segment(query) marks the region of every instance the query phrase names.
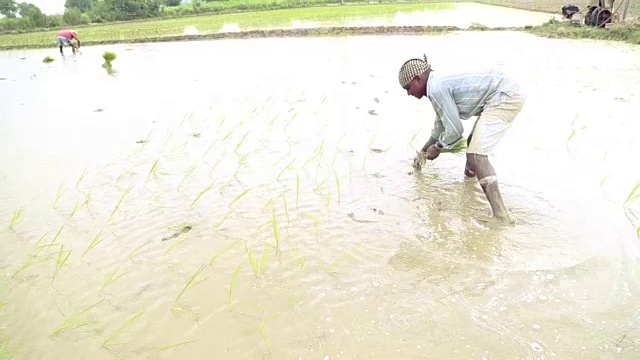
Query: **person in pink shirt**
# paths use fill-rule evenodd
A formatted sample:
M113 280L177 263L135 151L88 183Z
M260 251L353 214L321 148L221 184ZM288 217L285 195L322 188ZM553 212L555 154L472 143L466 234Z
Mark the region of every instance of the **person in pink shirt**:
M63 49L63 45L68 45L72 47L73 54L77 53L75 49L80 47L80 41L78 37L77 32L73 30L61 30L57 35L57 43L59 47L61 55L64 56ZM76 38L77 46L71 41Z

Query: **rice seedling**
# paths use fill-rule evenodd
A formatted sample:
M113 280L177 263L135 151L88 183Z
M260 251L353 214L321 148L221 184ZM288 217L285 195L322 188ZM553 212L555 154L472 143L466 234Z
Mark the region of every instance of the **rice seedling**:
M123 325L116 330L102 343L101 347L107 348L110 346L115 345L114 340L118 339L121 335L124 330L132 325L146 312L142 310L127 319Z
M627 206L629 205L638 198L640 198L640 180L632 189L629 194L626 200L625 201L624 205Z
M16 279L17 275L19 274L27 269L32 266L39 263L46 261L50 259L50 257L44 257L46 258L37 259L34 255L33 257L29 257L29 259L22 265L17 269L14 272L11 276L11 278Z
M265 273L266 264L268 259L269 246L265 245L263 250L263 254L261 258L260 267L260 274L264 275Z
M112 62L117 58L116 54L114 52L106 51L105 51L102 56L104 60L104 62L103 67L107 67L107 68L112 66Z
M251 265L254 273L257 277L258 276L260 275L259 264L258 264L252 251L247 245L245 242L245 248Z
M234 204L247 194L251 189L245 189L245 190L240 193L240 194L236 196L228 206L228 207L232 207L233 203Z
M144 247L151 243L153 241L151 240L147 240L147 241L135 248L128 256L129 259L133 261L135 261L135 260L134 256Z
M15 225L18 223L23 213L23 209L22 208L18 210L13 214L9 227L9 230L13 230Z
M66 264L69 257L73 251L73 249L69 250L69 252L64 255L64 246L65 245L61 244L56 262L56 266L53 277L51 283L53 284L54 281L57 275L64 265Z
M83 253L80 259L81 259L91 250L99 244L102 240L102 236L103 230L100 230L96 236L95 236L91 242L87 247Z
M75 185L76 190L77 189L79 185L85 177L87 168L85 167L83 171L79 177Z
M283 206L287 220L287 225L290 225L290 218L288 209L288 205L286 200L286 196L284 193L282 196L283 204Z
M195 164L191 166L185 171L185 175L184 176L180 182L176 190L180 192L182 190L180 190L186 180L193 172L196 168L196 166Z
M264 328L264 324L259 322L258 327L262 336L262 338L266 346L269 353L271 353L271 351L268 339Z
M420 132L422 130L418 130L414 132L408 143L412 150L416 150L414 146L413 148L413 145L411 145L417 136Z
M234 149L234 153L239 156L238 151L238 150L243 144L247 137L251 131L250 130L246 132L238 143L235 147Z
M215 182L211 182L208 186L199 193L194 199L191 204L191 206L195 205L196 202L205 194L212 189L215 184Z
M10 349L9 341L5 340L0 343L0 359L6 360L10 360L15 356L18 354L14 351Z
M451 147L452 148L446 149L442 149L441 152L446 153L458 153L466 150L467 146L467 142L465 138L462 138Z
M319 185L314 188L313 189L314 192L320 195L320 191L324 186L327 181L327 179L324 179Z
M100 292L104 290L105 288L109 286L128 273L128 271L124 271L123 273L116 275L120 267L117 267L108 279L104 282L102 288L101 286Z
M219 230L222 225L234 214L235 214L235 209L233 209L229 211L217 225L216 228L216 230Z
M286 164L288 165L284 167L278 175L276 179L278 181L279 181L281 176L288 170L296 170L290 166L295 162L295 159L294 159L290 161L290 163Z
M209 277L204 278L197 281L196 280L201 273L206 269L206 265L203 264L194 272L178 295L175 300L175 302L178 302L181 297L189 288L194 287L203 282L207 280Z
M280 251L280 241L281 241L277 223L277 219L276 215L275 210L272 210L272 225L274 236L277 253L278 252Z
M46 56L43 60L44 63L50 63L54 61L54 60L55 59L50 56Z
M78 204L77 202L75 206L74 207L74 208L69 216L67 221L70 221L76 213L78 209L80 206L79 202Z
M154 177L157 176L158 166L159 159L156 159L151 168L148 174L147 179L147 180L153 175Z
M120 207L125 198L133 188L134 186L133 184L131 185L123 191L123 193L114 208L110 215L109 221L110 223L113 218L113 217L117 211Z
M58 239L60 235L65 227L65 225L63 224L58 231L50 243L51 244L55 244L57 239Z
M239 274L241 268L241 264L239 264L234 273L232 276L229 289L229 312L232 313L233 297L233 290L236 284Z
M37 248L44 239L50 232L51 231L48 231L46 232L42 235L41 236L36 242L34 245L34 248Z
M57 204L58 202L64 194L65 190L62 189L62 185L61 183L57 192L56 197L52 206L55 209L57 209Z
M175 248L179 245L183 243L187 240L187 237L184 237L184 238L177 240L166 250L164 254L165 256L169 254Z
M214 255L211 259L209 263L209 266L213 265L218 258L231 249L239 242L240 242L240 240L236 240L231 244L222 249L222 250Z
M162 351L174 348L180 346L189 344L195 342L195 340L191 341L183 342L167 346L159 349L158 351Z
M61 325L54 329L50 332L49 336L53 336L68 329L75 329L88 324L93 323L97 323L97 321L88 320L83 316L90 310L104 301L106 299L102 299L97 302L82 310L76 312L63 321Z

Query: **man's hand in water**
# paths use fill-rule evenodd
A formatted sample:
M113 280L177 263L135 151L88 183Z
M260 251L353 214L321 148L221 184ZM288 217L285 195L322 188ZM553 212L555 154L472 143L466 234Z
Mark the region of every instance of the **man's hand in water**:
M426 161L426 157L427 153L422 151L419 151L415 157L413 161L413 168L419 171L425 163Z
M430 160L434 160L435 159L440 155L441 149L435 144L434 144L430 146L429 147L426 152L426 159Z

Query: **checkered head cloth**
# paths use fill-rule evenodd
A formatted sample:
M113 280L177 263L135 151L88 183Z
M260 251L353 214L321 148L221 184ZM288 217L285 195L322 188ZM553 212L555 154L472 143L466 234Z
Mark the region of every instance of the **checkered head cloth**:
M406 61L401 67L399 73L399 81L400 85L404 88L414 77L422 74L431 69L431 65L428 63L427 58L425 53L424 56L424 60L416 58Z

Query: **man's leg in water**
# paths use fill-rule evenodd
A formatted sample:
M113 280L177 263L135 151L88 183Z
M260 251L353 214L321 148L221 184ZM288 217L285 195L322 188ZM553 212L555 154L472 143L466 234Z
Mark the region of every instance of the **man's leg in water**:
M521 110L524 104L524 97L510 97L506 95L501 95L499 104L488 106L479 117L472 132L467 151L467 168L471 171L464 173L475 173L482 188L491 206L493 212L493 216L501 220L510 221L507 209L503 201L499 188L495 170L489 161L488 157L496 145L510 126L512 122Z

